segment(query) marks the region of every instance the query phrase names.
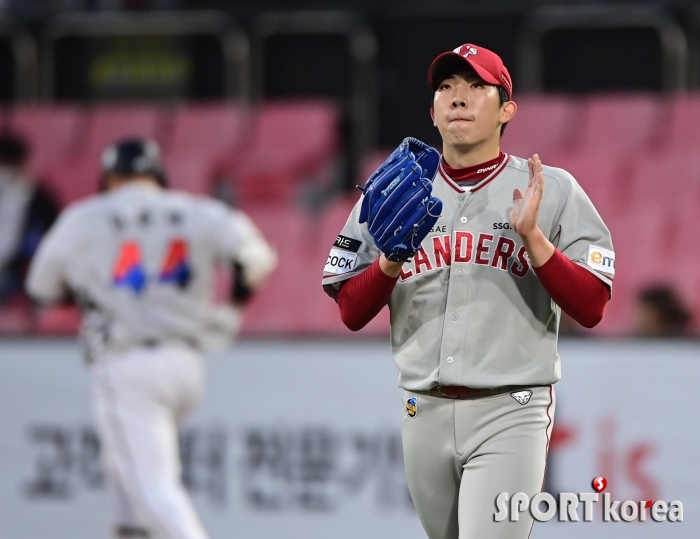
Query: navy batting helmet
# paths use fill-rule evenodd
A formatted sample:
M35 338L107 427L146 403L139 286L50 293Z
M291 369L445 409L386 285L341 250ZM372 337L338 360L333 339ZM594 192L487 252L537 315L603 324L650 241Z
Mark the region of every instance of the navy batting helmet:
M110 146L102 153L102 167L103 177L110 172L120 176L147 175L154 177L160 185L167 186L162 166L159 147L155 141L140 139L124 139Z

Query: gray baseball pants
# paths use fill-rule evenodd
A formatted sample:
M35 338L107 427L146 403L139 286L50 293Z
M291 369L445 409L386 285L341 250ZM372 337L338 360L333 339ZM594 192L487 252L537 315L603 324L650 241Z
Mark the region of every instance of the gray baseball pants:
M528 511L520 513L518 521L495 522L496 498L502 492L524 492L531 498L542 489L546 465L546 459L555 408L555 399L553 386L531 387L532 395L527 404L521 404L508 392L486 397L455 399L405 391L404 405L410 397L416 397L416 414L412 417L407 413L402 421L402 437L405 468L409 490L419 517L429 539L528 539L534 520Z

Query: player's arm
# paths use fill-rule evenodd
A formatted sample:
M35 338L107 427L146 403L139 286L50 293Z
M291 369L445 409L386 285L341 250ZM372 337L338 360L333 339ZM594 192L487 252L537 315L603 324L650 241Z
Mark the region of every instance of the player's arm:
M511 225L521 238L540 282L555 302L570 316L584 327L591 328L598 324L602 318L610 293L608 286L594 274L570 260L547 238L537 224L537 219L544 186L541 161L536 154L528 162L530 176L526 193L522 193L519 189L515 189L513 194L514 204L511 214Z
M335 298L338 304L342 321L350 330L357 331L371 321L388 302L402 269L403 263L412 257L440 215L443 203L432 195L432 181L440 160L439 153L433 148L409 136L370 177L363 191L363 195L352 213L344 231L349 230L357 237L364 235L368 244L374 244L372 263L359 275L350 276L339 284ZM341 250L335 259L333 249L325 270L332 274L338 271L333 266L333 260L350 256L357 260L359 247L364 243L356 240L345 242L346 236L340 235L335 245ZM343 247L355 247L357 255L343 255Z
M342 283L336 298L342 322L352 331L358 331L367 325L381 310L388 303L401 271L402 262L391 262L382 254L372 265L363 272Z
M71 235L68 231L70 227L69 218L65 215L60 218L43 238L32 260L25 283L25 288L28 294L36 301L42 303L56 303L70 300L70 290L65 279L65 266L71 246Z
M335 300L338 306L341 320L350 330L357 331L361 329L375 317L388 302L398 278L402 262L389 262L376 246L366 226L359 224L361 198L351 212L341 232L331 248L324 271L322 282L324 291ZM385 274L379 264L393 266L393 274Z
M248 303L253 296L265 283L276 267L278 261L276 252L266 240L259 229L245 213L238 211L231 211L228 222L231 243L228 248L233 267L233 283L230 299L235 306L241 307Z
M543 233L537 223L539 208L542 199L544 184L541 161L536 153L532 158L528 159L529 179L527 190L524 195L517 187L513 194L513 207L510 218L512 227L519 235L526 249L531 262L534 267L539 267L545 264L553 255L556 248Z

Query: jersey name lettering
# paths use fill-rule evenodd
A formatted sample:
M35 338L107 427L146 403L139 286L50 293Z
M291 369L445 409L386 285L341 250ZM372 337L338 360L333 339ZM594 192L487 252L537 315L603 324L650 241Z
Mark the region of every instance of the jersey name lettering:
M524 245L516 250L516 242L508 237L482 233L475 237L471 232L459 231L454 234L454 239L449 235L435 236L425 241L414 257L412 263L412 267L403 270L400 275L400 280L405 281L422 273L445 268L453 265L466 264L470 263L491 267L502 271L506 271L519 278L525 277L531 267ZM431 247L426 251L427 244Z

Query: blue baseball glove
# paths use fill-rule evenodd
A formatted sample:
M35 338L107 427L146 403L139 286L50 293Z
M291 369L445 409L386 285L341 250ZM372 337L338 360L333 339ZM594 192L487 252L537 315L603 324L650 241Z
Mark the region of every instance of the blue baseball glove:
M440 156L437 150L414 138L409 137L405 139L381 166L369 178L363 191L364 197L362 201L359 222L366 223L376 245L389 261L406 261L413 257L421 243L442 213L442 202L436 197L432 196L432 180L439 166Z

